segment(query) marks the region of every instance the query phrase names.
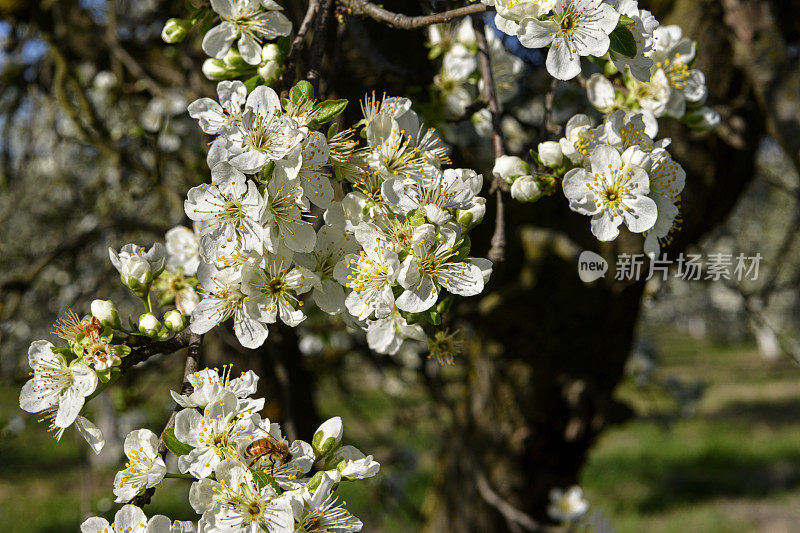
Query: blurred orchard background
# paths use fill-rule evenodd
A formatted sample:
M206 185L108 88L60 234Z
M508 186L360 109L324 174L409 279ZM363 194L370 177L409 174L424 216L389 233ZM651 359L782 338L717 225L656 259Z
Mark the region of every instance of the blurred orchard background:
M585 221L557 194L532 206L509 206L508 255L482 297L457 303L453 328L464 332L463 355L446 368L425 359L425 350L410 345L396 356L377 356L340 324L311 317L298 331L278 328L261 350L245 350L221 327L206 337L207 363L231 361L260 374L267 415L308 436L325 417L341 414L350 442L377 455L382 474L346 492L348 505L370 531L515 531L480 486L487 478L503 500L540 517L549 487L579 484L591 504L589 521L597 531L800 532L800 289L800 9L795 1L701 0L642 0L639 4L700 42L698 64L707 76L711 104L723 120L716 132L698 134L664 121L662 134L673 137L673 155L688 171L682 227L668 253L761 253L759 279L745 283L671 280L628 283L608 281L586 286L577 278L576 253L591 248L608 257L640 245L625 239L599 251ZM173 407L167 390L180 382L182 362L176 357L154 358L90 407L108 442L104 453L96 457L69 432L58 446L16 403L26 377L26 350L32 340L48 337L53 320L69 307L83 314L94 297L113 299L123 315L134 308L107 256L107 247L161 240L166 230L184 222L184 191L206 180L205 138L184 110L188 101L213 94L214 85L199 73L204 56L196 42L169 47L159 37L165 19L185 15L182 2L162 0L0 0L0 523L13 532L73 531L88 514L114 515L109 486L121 462L121 439L134 427L157 427ZM430 124L445 127L428 90L437 68L426 58L425 33L394 30L338 12L322 81L328 97L357 99L372 90L413 97ZM522 113L505 116L503 124L511 151L521 154L542 140L546 77L531 58L515 102ZM180 519L193 519L181 480L170 479L147 510ZM477 135L452 153L454 163L487 172L492 166L491 144ZM558 97L574 106L552 117L559 124L583 105L578 84L561 83ZM448 2L386 1L383 6L412 15L440 8ZM491 228L473 239L473 256L487 253ZM294 22L303 17L305 1L282 1ZM351 124L359 109L351 104L345 116Z

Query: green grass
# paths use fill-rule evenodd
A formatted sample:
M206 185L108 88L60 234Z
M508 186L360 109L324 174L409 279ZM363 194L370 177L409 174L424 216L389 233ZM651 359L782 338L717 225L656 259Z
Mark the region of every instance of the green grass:
M633 532L720 533L800 530L800 370L786 361L766 362L749 345L699 342L673 332L661 331L654 338L663 358L655 374L660 380L672 375L687 380L702 380L707 387L691 418L665 419L674 412L674 401L661 390L644 392L628 381L617 390L618 397L634 406L640 416L603 434L593 451L580 479L594 510L604 516L619 533ZM323 381L319 396L326 398L323 415L341 415L345 421L345 440L376 457L384 465L378 478L341 486L341 496L351 510L366 523L365 531L400 533L415 528L434 470L437 427L444 423L432 413L430 402L417 390L398 398L370 387L360 387L358 381L345 396L334 383ZM28 417L26 429L19 435L0 434L0 521L12 533L74 531L84 513L112 516L116 508L110 486L116 467L91 471L86 466L86 446L77 442L71 429L57 446L35 419ZM167 480L147 510L148 514L163 513L179 519L196 519L188 504L185 480ZM17 412L17 387L0 387L0 428ZM156 427L163 418L163 397L144 405L149 426Z
M641 395L630 382L619 388L618 395L637 406L637 411L650 416L635 419L604 434L591 454L581 482L593 506L608 518L618 532L737 532L770 530L797 531L800 515L796 510L800 495L800 371L786 361L766 362L750 346L716 346L668 333L659 336L659 345L671 347L658 371L659 376L675 375L688 379L702 379L708 386L692 418L676 420L666 426L658 415L669 402L663 395Z

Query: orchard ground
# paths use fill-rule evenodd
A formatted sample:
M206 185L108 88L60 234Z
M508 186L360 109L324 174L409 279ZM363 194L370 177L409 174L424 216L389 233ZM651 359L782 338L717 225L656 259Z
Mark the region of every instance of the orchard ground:
M617 393L637 411L636 418L603 434L580 478L596 520L610 524L616 532L800 532L800 381L796 367L789 360L765 361L751 345L727 345L696 340L675 332L663 330L653 338L661 359L654 376L661 382L673 376L688 383L701 381L705 387L690 416L676 416L678 405L663 387L639 387L628 379ZM319 394L338 395L325 405L332 415L341 415L345 423L345 440L375 454L383 466L381 476L343 488L342 495L349 508L366 523L365 531L403 532L417 529L435 464L433 416L420 416L431 408L430 401L417 389L401 397L358 386L370 380L355 379L347 383L324 383ZM111 516L117 507L109 497L115 466L89 473L85 456L88 448L74 439L71 429L58 446L32 416L25 419L25 429L19 433L18 385L5 383L0 390L0 521L16 533L75 531L83 513ZM165 513L178 520L195 518L186 501L185 480L166 480L148 508L148 514ZM168 398L152 398L143 407L144 426L156 430ZM179 380L177 368L152 379ZM154 390L167 392L164 383Z

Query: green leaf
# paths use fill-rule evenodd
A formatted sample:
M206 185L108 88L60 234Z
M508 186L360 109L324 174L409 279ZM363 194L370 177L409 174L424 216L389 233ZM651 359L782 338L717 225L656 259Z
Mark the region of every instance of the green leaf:
M257 86L262 85L263 80L260 75L256 75L245 81L245 86L247 90L248 94L254 90Z
M279 486L272 476L262 471L256 470L252 470L251 472L254 480L257 486L261 488L267 485L271 485L276 491L280 493L280 488Z
M406 320L408 325L418 324L423 325L428 324L437 325L441 325L441 313L435 308L434 308L418 313L406 313Z
M290 91L290 99L294 102L300 102L304 95L308 100L313 100L314 96L313 86L307 81L301 79Z
M339 100L329 100L322 102L315 107L319 112L313 121L308 126L312 128L316 128L332 120L341 114L345 109L348 103L347 99L343 99Z
M429 50L428 54L428 58L429 60L433 60L442 55L443 51L442 47L438 46L434 46Z
M332 123L329 128L327 134L327 138L329 139L335 136L339 131L339 127L337 123Z
M625 15L620 15L620 17L618 23L618 27L621 26L628 26L637 24L635 20Z
M627 27L619 26L609 35L610 39L610 50L630 58L635 57L637 52L636 42L632 33Z
M97 371L95 371L95 372L98 378L102 383L108 383L111 377L111 369L110 367L103 370Z
M191 452L194 448L178 440L174 433L174 428L168 428L163 433L163 440L168 450L176 456L181 456L186 455Z
M124 357L130 354L131 350L132 349L128 346L123 344L121 345L115 345L112 350L113 350L114 354L119 357Z

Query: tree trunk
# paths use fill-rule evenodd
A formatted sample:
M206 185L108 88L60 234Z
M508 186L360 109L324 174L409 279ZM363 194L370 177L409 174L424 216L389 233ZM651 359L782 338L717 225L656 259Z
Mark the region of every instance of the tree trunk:
M426 506L427 531L522 531L537 529L526 523L526 516L545 524L549 488L575 485L589 450L602 430L631 416L631 410L614 399L613 392L620 381L631 349L644 284L605 279L588 286L577 278L577 253L592 248L613 264L618 253L641 253L641 238L625 233L616 242L599 247L588 231L588 219L568 211L562 198L555 197L532 206L507 203L509 236L508 261L496 269L486 298L473 311L476 341L468 348L467 382L440 455L434 486ZM693 133L665 119L660 136L672 136L671 154L687 169L687 184L682 208L684 225L667 251L672 258L727 216L745 187L754 178L756 150L765 130L763 116L755 102L749 79L735 62L730 40L736 37L720 22L723 18L721 3L681 0L661 3L676 20L658 12L660 20L680 23L685 33L699 41L698 67L707 74L711 103L732 102L723 115L728 126L718 135ZM485 220L494 220L490 211Z

